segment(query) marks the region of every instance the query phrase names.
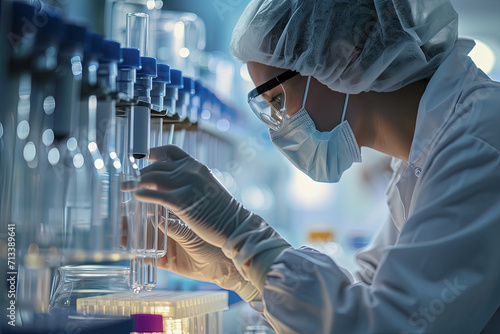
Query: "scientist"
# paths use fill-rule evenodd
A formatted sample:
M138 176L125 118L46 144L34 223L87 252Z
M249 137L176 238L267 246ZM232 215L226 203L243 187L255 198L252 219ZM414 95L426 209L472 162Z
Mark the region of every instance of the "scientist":
M393 156L394 173L387 190L391 217L381 228L368 248L356 256L362 270L352 276L328 256L306 247L295 249L260 217L248 211L221 186L206 167L179 149L172 146L154 149L151 156L158 161L143 170L141 188L136 195L139 199L169 205L186 224L173 224L168 227L169 244L166 257L161 260L162 267L187 276L216 283L237 292L267 319L277 333L500 333L500 84L489 79L467 55L475 43L457 38L457 15L448 0L422 1L400 0L255 0L250 2L234 30L231 49L236 59L248 63L248 69L257 88L247 97L253 110L268 125L272 142L295 166L315 180L322 182L337 182L345 170L361 160L360 147L366 146Z

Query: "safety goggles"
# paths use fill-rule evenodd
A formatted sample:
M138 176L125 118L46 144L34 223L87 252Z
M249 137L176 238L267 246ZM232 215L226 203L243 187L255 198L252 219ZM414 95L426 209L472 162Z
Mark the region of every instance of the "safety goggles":
M286 115L286 92L281 84L300 73L290 70L285 72L250 91L248 95L248 103L255 114L268 126L273 130L277 131L281 129L284 123L284 119Z

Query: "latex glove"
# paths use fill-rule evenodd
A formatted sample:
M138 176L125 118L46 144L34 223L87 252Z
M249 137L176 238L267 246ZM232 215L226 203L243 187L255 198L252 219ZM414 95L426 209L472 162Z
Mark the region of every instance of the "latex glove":
M216 284L223 288L234 291L243 299L248 302L260 296L260 292L249 282L240 275L231 259L227 258L220 249L206 242L200 238L186 225L178 220L169 219L167 227L167 251L166 255L158 260L159 267L190 278L211 282Z
M169 207L203 240L221 249L228 258L232 259L240 274L261 291L270 266L281 252L291 246L260 217L248 211L221 185L208 168L190 156L174 144L151 149L149 160L158 161L141 170L141 182L135 195L139 200L162 204Z

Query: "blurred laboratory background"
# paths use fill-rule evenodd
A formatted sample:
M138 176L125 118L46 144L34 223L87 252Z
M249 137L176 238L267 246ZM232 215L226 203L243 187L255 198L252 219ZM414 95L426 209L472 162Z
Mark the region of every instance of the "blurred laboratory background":
M129 333L130 315L147 313L151 317L134 316L135 332L149 332L140 328L141 323L161 323L164 333L271 333L256 314L235 294L208 283L185 278L157 268L157 261L168 251L162 229L169 220L177 218L166 207L137 202L131 194L140 179L139 170L151 163L147 158L150 147L176 144L209 167L224 186L250 210L260 215L294 246L309 245L329 254L343 267L355 272L354 254L369 242L389 213L385 197L385 188L392 174L389 157L370 149L362 148L363 163L351 167L337 184L316 183L289 163L270 142L267 126L254 116L247 103L247 94L254 87L245 65L234 61L229 51L232 30L249 0L1 0L0 106L0 246L2 290L0 305L25 333L46 332L62 327L67 333L104 330ZM459 36L476 40L476 46L470 55L481 69L495 80L500 80L500 2L496 0L451 0L459 15ZM0 329L13 330L3 319ZM15 313L8 309L15 298Z

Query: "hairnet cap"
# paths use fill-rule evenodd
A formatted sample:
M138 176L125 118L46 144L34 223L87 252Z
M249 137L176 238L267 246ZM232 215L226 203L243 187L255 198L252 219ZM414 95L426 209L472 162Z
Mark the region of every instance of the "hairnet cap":
M237 60L244 62L252 61L275 67L294 70L305 76L312 76L333 90L345 93L355 94L365 91L377 91L384 92L393 91L416 81L432 76L457 41L458 16L448 0L419 1L405 0L254 0L249 3L234 29L230 47L233 55Z

